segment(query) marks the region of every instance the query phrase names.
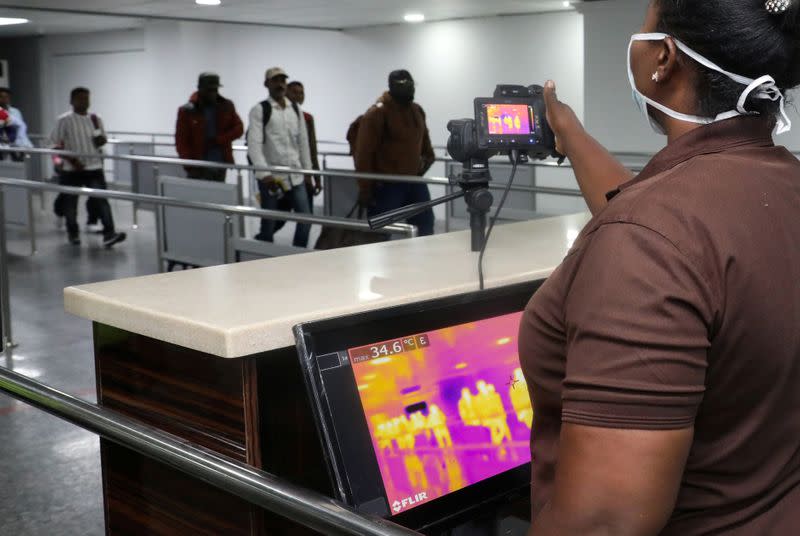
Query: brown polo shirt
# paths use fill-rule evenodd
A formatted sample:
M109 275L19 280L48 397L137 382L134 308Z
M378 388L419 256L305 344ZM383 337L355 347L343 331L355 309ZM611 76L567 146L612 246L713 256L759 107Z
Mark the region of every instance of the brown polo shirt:
M663 534L685 536L722 533L729 535L800 535L800 161L771 141L772 122L756 117L732 119L699 128L681 137L655 156L639 176L616 191L606 208L587 225L564 261L529 302L520 329L520 355L536 413L532 434L532 497L535 516L551 496L561 423L628 429L663 430L695 426L694 440L673 514Z

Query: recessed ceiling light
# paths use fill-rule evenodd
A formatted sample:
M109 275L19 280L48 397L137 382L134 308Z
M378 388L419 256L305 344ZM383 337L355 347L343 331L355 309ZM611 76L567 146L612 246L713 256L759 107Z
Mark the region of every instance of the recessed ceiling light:
M10 18L0 17L0 26L13 25L29 23L30 21L24 18Z
M417 23L424 22L425 18L424 14L418 13L409 13L404 16L404 20L407 22L412 23Z
M221 0L195 0L195 3L199 5L210 6L217 6L221 4Z
M562 4L564 8L568 8L571 7L571 2L567 0L566 0L562 2Z

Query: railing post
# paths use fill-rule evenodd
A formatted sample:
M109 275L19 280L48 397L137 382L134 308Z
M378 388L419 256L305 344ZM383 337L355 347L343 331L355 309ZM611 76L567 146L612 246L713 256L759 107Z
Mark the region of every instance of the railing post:
M131 189L132 193L140 193L139 174L139 167L138 163L134 161L130 161L131 173ZM138 229L138 210L139 204L135 200L132 204L133 211L132 218L132 229ZM130 149L130 155L134 155L133 147L129 145Z
M31 256L35 255L37 251L35 215L33 207L33 192L28 191L27 202L28 200L29 225L28 227ZM42 196L44 193L42 190Z
M6 230L4 198L4 187L0 184L0 310L2 329L2 344L4 353L9 348L17 347L13 340L9 289L8 260L8 255L6 237Z
M454 172L454 167L451 162L445 162L445 176L450 180L450 184L445 187L447 195L453 193ZM451 205L446 204L445 208L445 233L450 232L451 228Z
M157 245L157 257L158 273L164 273L164 261L163 254L165 250L164 235L163 229L164 225L164 213L163 215L164 205L154 205ZM163 196L162 186L157 182L157 191L159 196Z
M156 190L159 191L159 181L160 173L158 164L153 163L152 167L152 171L154 183L156 186ZM137 217L138 209L134 214L134 229L138 229L138 215ZM154 212L158 212L158 207L154 207ZM160 192L159 195L163 195Z
M230 245L232 234L233 228L232 230L233 223L231 215L226 213L225 215L224 228L224 258L225 264L229 264L231 261L231 256Z
M237 169L238 198L238 203L241 207L244 205L245 196L244 189L244 183L243 174L241 169ZM245 219L243 215L239 215L238 220L239 228L238 237L245 237ZM249 178L249 171L248 176Z
M330 182L326 174L322 174L324 182L323 187L323 193L324 215L327 216L331 216L333 211L332 206L333 201L332 199ZM327 155L323 155L322 170L324 171L328 169L327 162Z

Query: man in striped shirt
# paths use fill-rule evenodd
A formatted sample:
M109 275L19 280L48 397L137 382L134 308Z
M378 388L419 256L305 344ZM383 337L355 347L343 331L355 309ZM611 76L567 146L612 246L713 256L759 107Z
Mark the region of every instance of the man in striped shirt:
M72 90L70 97L73 110L60 116L51 137L51 144L82 156L64 157L63 170L61 177L61 185L105 189L105 183L102 158L91 155L102 155L102 148L107 142L105 130L101 120L97 115L88 113L90 102L90 93L88 89L80 87ZM116 232L110 206L106 199L95 198L90 200L92 204L91 212L98 215L103 227L103 245L107 248L125 240L126 233ZM75 245L80 245L77 218L77 195L64 195L61 207L65 218L69 242Z

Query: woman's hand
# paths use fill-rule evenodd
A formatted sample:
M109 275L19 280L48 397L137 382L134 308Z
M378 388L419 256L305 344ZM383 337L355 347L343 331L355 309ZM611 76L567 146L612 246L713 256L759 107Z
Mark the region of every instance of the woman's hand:
M628 170L596 140L588 134L572 108L557 99L555 83L549 79L544 86L544 96L546 107L546 117L555 135L557 153L569 158L576 179L591 212L595 215L607 205L606 193L632 178L632 173Z
M565 104L558 100L555 83L549 79L544 86L544 96L546 107L546 117L549 124L555 135L556 147L557 152L569 158L570 142L576 134L581 134L584 130L582 124L575 113L570 106Z

